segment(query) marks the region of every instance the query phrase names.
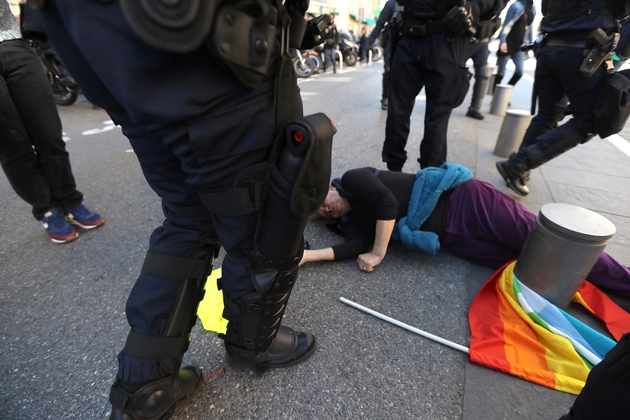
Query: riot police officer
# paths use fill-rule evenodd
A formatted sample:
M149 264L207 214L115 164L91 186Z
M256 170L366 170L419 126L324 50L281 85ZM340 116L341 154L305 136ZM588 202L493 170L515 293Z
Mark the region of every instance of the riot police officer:
M614 35L618 30L618 18L626 14L630 2L607 0L547 0L542 2L543 19L541 28L544 38L537 56L537 64L535 78L535 90L538 96L538 112L532 120L517 153L513 154L507 159L496 162L497 170L506 181L506 185L519 195L524 196L530 192L527 183L531 170L572 148L593 138L593 113L595 102L607 76L606 54L614 47ZM570 110L573 116L567 123L557 126L566 114L569 98Z
M465 66L469 39L465 34L477 19L489 19L498 14L504 6L504 2L499 0L442 1L429 0L398 0L399 5L404 3L402 34L396 45L391 65L390 76L388 112L382 158L389 170L401 171L407 157L405 147L409 133L410 117L416 97L424 86L426 93L424 135L420 148L419 167L440 166L446 161L447 152L446 137L449 118L452 110L462 103L469 86L468 72Z
M309 157L332 138L333 127L323 113L311 118L300 118L301 103L287 48L298 47L302 33L290 23L301 24L309 2L293 1L286 5L273 1L181 2L121 0L46 0L41 10L48 35L89 101L106 110L132 144L148 183L162 199L165 220L151 235L147 257L127 302L126 313L131 329L125 346L118 356L119 370L110 394L112 419L161 419L170 417L175 406L195 394L203 378L197 366L180 368L208 273L221 245L226 250L220 286L224 296L224 316L229 322L224 338L228 364L237 368L258 370L296 365L312 355L316 346L315 337L280 325L296 276L303 249L302 231L307 217L322 203L328 188L328 178L305 186L309 196L302 196L299 189L286 190L296 179L285 174L298 167L303 180L314 175L301 160L285 154L286 146L273 145L287 123L296 140L308 140ZM321 154L326 175L326 146ZM298 195L298 203L290 204L290 194ZM301 35L296 39L284 36L289 32ZM315 29L323 28L327 22L319 20Z

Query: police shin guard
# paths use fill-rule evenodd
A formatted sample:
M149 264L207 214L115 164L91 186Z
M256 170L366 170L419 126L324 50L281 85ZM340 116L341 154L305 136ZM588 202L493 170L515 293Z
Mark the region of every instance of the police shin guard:
M297 332L287 327L281 326L282 318L292 289L297 278L297 270L287 273L277 272L270 288L264 292L254 292L236 301L231 300L224 294L225 305L238 314L238 322L236 327L233 323L228 324L228 329L224 338L228 362L231 367L238 369L252 369L257 373L261 374L270 368L281 368L293 366L307 360L314 352L316 348L316 338L309 333Z
M188 350L190 332L196 321L196 314L199 302L203 299L205 281L212 269L214 253L204 252L191 258L183 258L148 252L142 271L148 274L171 278L175 281L180 281L179 290L162 336L140 334L131 329L124 350L125 354L137 358L158 360L160 370L167 376L139 387L124 383L117 379L111 389L110 398L112 409L110 420L136 420L169 419L176 408L188 402L199 388L203 378L201 370L193 365L180 369L184 353Z
M309 215L313 214L325 200L330 180L332 137L335 131L329 118L322 113L291 120L284 128L277 144L272 165L266 182L263 206L259 214L256 239L256 250L244 260L237 255L231 256L242 261L249 268L256 291L234 301L224 293L225 306L238 315L237 322L230 322L224 338L229 362L234 367L264 372L271 367L288 367L304 361L312 355L315 349L315 339L311 334L295 332L289 328L280 326L287 303L298 274L297 268L303 254L304 243L302 234Z

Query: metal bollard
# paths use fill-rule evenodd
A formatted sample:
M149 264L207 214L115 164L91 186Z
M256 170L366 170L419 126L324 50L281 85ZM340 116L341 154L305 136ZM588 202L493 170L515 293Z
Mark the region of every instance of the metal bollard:
M510 153L517 152L519 148L525 133L531 121L532 117L529 111L509 109L504 117L493 153L498 156L506 158L510 156Z
M612 222L595 212L573 205L557 203L550 203L542 206L536 221L520 254L514 269L514 275L523 283L561 309L567 308L576 292L593 267L616 230Z
M497 84L492 100L490 109L490 113L496 115L500 116L504 116L508 106L513 87L513 85L505 84Z
M488 80L487 92L486 93L487 95L491 95L493 94L494 82L496 75L496 66L491 72L491 74Z
M343 69L343 65L344 63L343 59L343 55L340 50L335 50L335 55L338 57L339 61L339 68L340 70Z

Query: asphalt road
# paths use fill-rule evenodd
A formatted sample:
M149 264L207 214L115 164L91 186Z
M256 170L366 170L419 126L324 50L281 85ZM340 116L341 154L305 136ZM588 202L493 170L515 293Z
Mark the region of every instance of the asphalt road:
M199 397L175 419L322 419L326 418L415 419L446 419L559 418L575 398L470 364L465 354L386 323L339 302L344 297L467 347L468 339L467 309L474 292L491 271L473 265L442 251L435 257L409 251L394 243L382 265L373 273L361 273L353 262L311 263L302 268L283 323L315 333L319 349L309 362L284 370L269 372L260 378L227 369L206 381ZM84 101L60 110L78 188L85 194L85 204L106 218L103 228L81 233L76 242L54 245L32 217L29 206L15 195L4 176L0 177L0 367L3 378L0 384L0 419L104 419L109 410L108 393L116 372L116 355L124 344L128 330L124 309L125 300L139 272L147 248L149 234L163 220L159 199L145 182L135 156L119 128L112 125L105 112ZM334 140L333 176L341 175L347 169L368 165L384 168L380 158L386 115L380 108L381 62L300 81L306 113L324 112L333 119L338 130ZM449 159L476 169L478 135L470 128L477 123L463 116L470 99L454 112L449 130ZM192 333L192 342L184 362L201 366L206 375L226 366L221 340L197 324ZM421 135L424 104L422 92L417 100L408 148L410 160L404 170L411 173L418 169L415 160ZM343 239L328 230L322 220L311 220L306 228L306 237L315 249L339 242ZM525 82L522 93L515 93L512 102L526 109L530 101Z

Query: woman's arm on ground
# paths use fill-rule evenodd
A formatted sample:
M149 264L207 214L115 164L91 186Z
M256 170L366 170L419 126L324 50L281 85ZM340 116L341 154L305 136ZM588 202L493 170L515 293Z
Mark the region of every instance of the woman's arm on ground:
M382 262L386 254L388 245L390 241L393 230L395 224L395 220L378 220L376 226L376 232L374 244L371 252L365 253L358 256L357 261L360 270L368 272L373 271L376 266Z

